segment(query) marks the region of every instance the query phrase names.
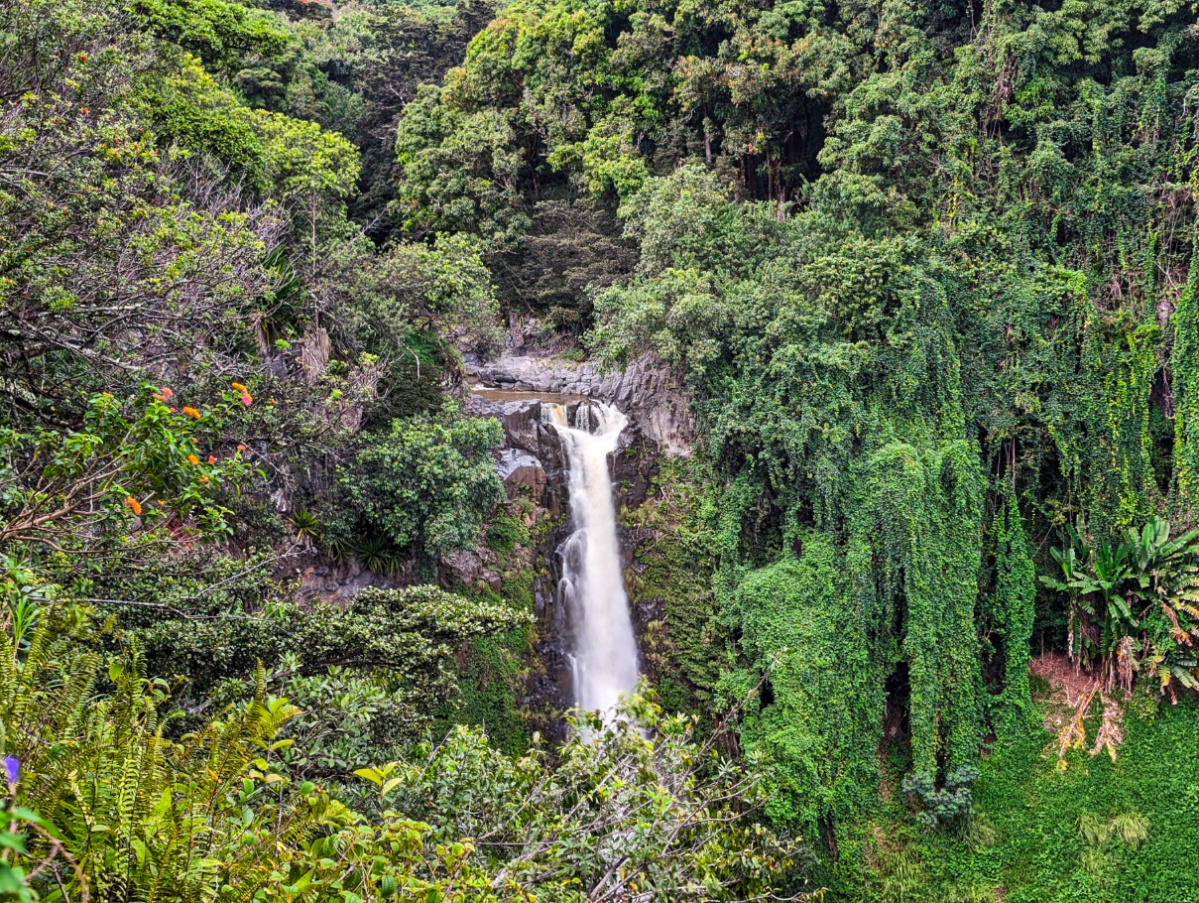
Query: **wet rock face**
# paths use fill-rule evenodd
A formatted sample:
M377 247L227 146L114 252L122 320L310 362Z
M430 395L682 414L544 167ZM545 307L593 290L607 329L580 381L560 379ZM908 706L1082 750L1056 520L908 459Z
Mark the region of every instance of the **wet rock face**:
M297 601L308 604L318 600L330 603L345 604L363 588L372 587L391 589L404 585L403 574L399 580L371 572L354 558L341 562L332 562L322 555L308 553L301 558L288 576L298 579L295 596Z
M501 586L501 577L496 570L498 562L495 553L483 545L475 550L465 550L443 554L440 563L445 570L452 573L466 585L475 587L485 584L492 590L499 590Z
M490 401L468 391L466 401L469 414L498 418L504 430L504 444L493 451L497 470L510 499L526 498L534 504L525 516L526 527L548 520L556 522L527 553L527 567L538 574L532 585L534 611L540 625L538 632L540 638L519 696L520 704L535 715L533 724L552 742L566 739L566 726L559 714L571 705L571 674L568 659L572 636L556 592L563 571L557 550L569 533L569 501L565 454L556 429L542 421L542 402L535 397L519 400ZM473 562L443 557L442 566L465 581L463 572L471 572Z
M530 453L521 450L508 448L501 451L497 466L497 472L506 486L514 484L522 485L528 488L532 497L541 498L545 496L548 483L545 471L539 459Z

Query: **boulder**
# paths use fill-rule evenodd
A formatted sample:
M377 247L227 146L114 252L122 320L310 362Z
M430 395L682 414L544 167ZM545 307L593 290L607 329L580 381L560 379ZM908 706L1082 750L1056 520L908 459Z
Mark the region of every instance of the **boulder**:
M535 398L518 401L490 401L475 393L467 393L467 411L475 416L491 416L499 419L504 431L504 442L494 453L498 472L512 498L521 493L523 487L534 502L555 517L566 510L567 493L564 461L560 439L552 427L542 422L542 404Z
M500 590L502 582L501 577L496 571L497 561L495 554L483 545L475 550L467 550L443 553L440 559L441 564L446 571L453 574L466 586L473 587L484 583L493 590Z
M545 496L547 481L545 470L540 460L529 452L518 449L507 448L501 450L497 465L497 470L501 479L509 490L509 496L514 495L513 491L514 485L527 486L531 499L540 500Z

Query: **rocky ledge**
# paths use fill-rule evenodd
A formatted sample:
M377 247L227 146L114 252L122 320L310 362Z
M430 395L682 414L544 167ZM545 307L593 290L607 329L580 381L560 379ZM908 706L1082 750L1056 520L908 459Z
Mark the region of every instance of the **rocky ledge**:
M631 426L656 446L659 453L669 456L690 456L695 435L694 423L686 397L666 366L647 354L631 363L621 372L605 372L594 362L577 363L560 358L509 354L488 362L468 362L465 369L468 380L474 385L513 392L546 393L592 399L615 405L629 417Z

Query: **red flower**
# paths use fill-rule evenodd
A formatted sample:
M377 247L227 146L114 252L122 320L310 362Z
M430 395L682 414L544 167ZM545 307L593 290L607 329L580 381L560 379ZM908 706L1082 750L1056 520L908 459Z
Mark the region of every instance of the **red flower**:
M209 455L208 460L208 464L213 464L217 463L217 458L214 456Z
M248 407L251 405L253 400L251 395L247 392L242 392L241 399L244 405Z
M246 446L240 443L237 447L238 451L242 452L246 451Z
M174 393L169 387L164 386L160 390L161 394L168 400L173 397Z

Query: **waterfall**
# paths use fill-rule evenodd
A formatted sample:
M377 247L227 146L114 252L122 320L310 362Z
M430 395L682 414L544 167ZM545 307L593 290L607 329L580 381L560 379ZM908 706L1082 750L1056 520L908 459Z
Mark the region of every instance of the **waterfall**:
M555 404L544 404L545 420L557 430L567 457L569 501L572 533L559 549L564 563L560 591L574 626L573 672L575 703L585 710L610 711L621 695L635 690L638 679L638 656L623 578L608 457L613 453L628 419L614 407L591 402L577 408L574 428L569 426L567 407Z

